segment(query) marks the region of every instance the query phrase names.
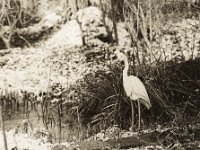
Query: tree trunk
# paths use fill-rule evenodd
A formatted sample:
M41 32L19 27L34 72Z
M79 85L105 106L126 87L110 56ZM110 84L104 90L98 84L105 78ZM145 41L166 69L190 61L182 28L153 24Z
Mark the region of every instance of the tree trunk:
M101 0L100 2L100 7L102 11L103 15L103 23L105 28L108 35L108 37L112 44L114 44L113 41L112 31L111 33L108 25L107 26L106 19L106 11L102 2Z
M5 38L2 34L0 37L4 43L6 48L6 49L10 49L11 45L10 47L10 38L6 39L8 38Z
M116 9L115 7L114 0L111 0L111 8L112 14L113 26L115 37L115 42L118 46L118 40L119 42L118 38L117 25L116 17L115 13Z
M6 48L6 49L10 49L11 45L10 47L10 41L8 40L4 40L4 41Z

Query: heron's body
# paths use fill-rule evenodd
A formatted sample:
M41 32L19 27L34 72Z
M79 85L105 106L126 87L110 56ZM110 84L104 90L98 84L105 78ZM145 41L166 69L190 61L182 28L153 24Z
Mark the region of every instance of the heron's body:
M123 83L126 94L132 101L136 101L136 100L140 99L140 103L144 105L147 109L150 109L151 106L149 98L146 90L143 84L139 78L135 76L128 76L127 78L123 78Z
M124 89L126 93L126 95L130 98L132 107L132 128L134 124L134 110L132 102L134 101L138 101L138 109L139 123L138 121L139 127L137 128L140 128L140 103L141 103L148 109L150 109L151 105L149 97L144 85L138 77L131 75L130 77L128 74L128 60L126 55L122 53L118 52L117 55L118 59L125 62L125 67L123 71L123 83Z

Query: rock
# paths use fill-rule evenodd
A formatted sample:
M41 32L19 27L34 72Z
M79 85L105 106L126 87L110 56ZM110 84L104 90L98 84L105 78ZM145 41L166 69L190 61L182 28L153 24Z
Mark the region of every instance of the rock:
M59 46L66 47L70 47L79 46L83 45L82 39L82 35L79 24L78 24L76 20L73 20L68 22L62 27L61 28L57 33L56 33L46 42L46 46L50 46L59 47Z
M77 12L73 18L76 19L80 26L83 33L88 39L92 39L92 38L100 36L103 37L109 37L109 33L113 32L112 31L112 23L107 17L103 18L103 12L97 7L91 6L86 8L85 8ZM108 27L105 27L104 21L105 19L106 26Z
M119 44L121 46L131 46L131 40L130 35L126 29L125 23L121 22L117 23L117 30L118 34Z
M91 7L85 8L77 12L72 18L72 20L67 22L58 32L53 35L51 39L49 39L46 43L46 45L51 46L58 47L62 46L63 47L69 47L80 46L84 44L85 41L87 45L88 44L102 44L104 43L99 41L102 41L97 38L100 37L104 37L104 39L109 36L107 32L107 30L108 30L110 34L112 30L111 21L107 18L105 18L108 28L106 29L103 22L103 17L102 12L99 8L92 6ZM85 40L82 39L84 38Z
M102 12L99 8L92 6L85 8L80 10L76 13L74 17L78 22L79 23L81 23L81 27L83 31L86 31L88 27L99 25L103 24L102 23Z
M54 12L51 12L47 13L47 14L40 22L44 27L49 28L53 27L58 24L61 23L62 19L61 16L58 15Z

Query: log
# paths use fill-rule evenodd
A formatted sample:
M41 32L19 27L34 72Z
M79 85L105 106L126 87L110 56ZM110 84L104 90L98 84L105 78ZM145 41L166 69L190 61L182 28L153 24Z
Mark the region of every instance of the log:
M0 56L3 56L12 52L10 51L12 50L6 49L2 50L0 50Z
M93 141L84 141L80 143L79 144L81 149L93 150L97 150L105 148L130 148L134 147L143 146L147 145L151 143L152 144L157 142L157 135L160 133L156 131L155 132L133 136L123 138L115 139L110 139L106 141L99 141L101 140Z

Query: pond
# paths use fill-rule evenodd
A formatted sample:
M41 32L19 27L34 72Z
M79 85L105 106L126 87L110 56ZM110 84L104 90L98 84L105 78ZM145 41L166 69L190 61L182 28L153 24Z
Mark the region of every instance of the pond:
M12 114L10 115L4 115L5 121L5 127L6 131L16 128L14 129L19 128L20 132L21 131L23 130L24 122L28 122L31 127L32 130L36 129L44 129L48 128L48 131L52 136L53 137L52 142L55 143L61 141L59 142L64 142L68 141L77 140L78 138L78 134L79 134L77 130L69 128L69 126L63 123L61 123L61 133L59 123L57 117L53 118L55 119L55 123L53 120L49 120L49 121L46 127L42 118L42 111L41 109L37 109L37 112L34 110L29 111L29 114L25 113L18 112L12 112ZM39 118L38 114L39 112L40 116Z

